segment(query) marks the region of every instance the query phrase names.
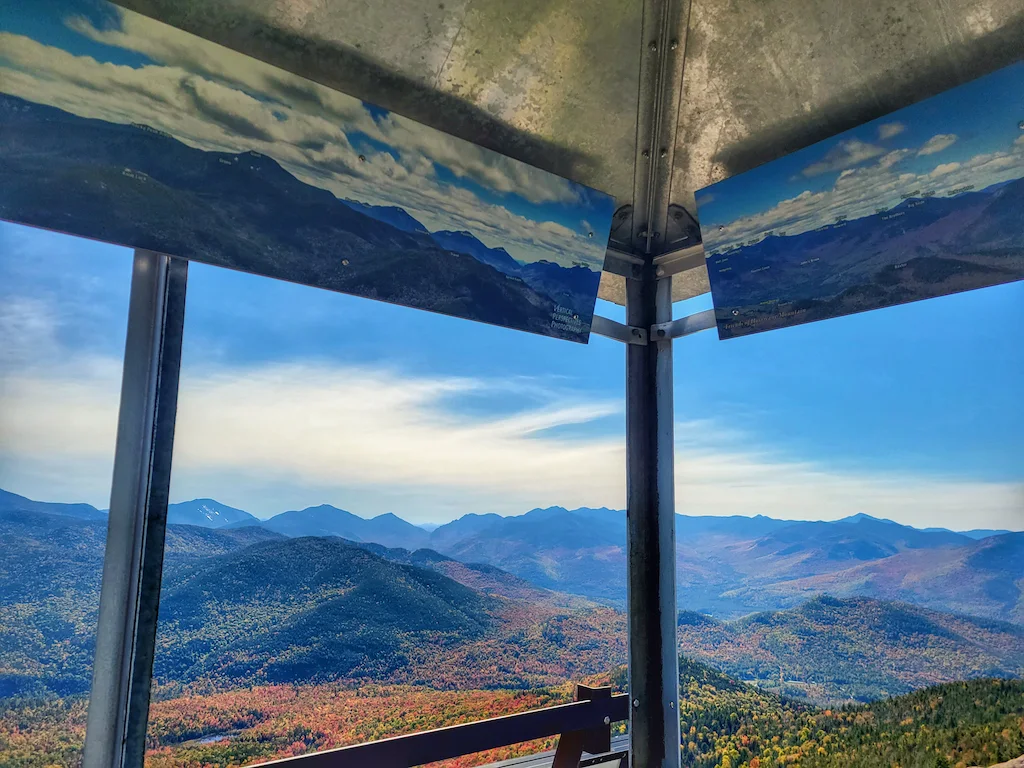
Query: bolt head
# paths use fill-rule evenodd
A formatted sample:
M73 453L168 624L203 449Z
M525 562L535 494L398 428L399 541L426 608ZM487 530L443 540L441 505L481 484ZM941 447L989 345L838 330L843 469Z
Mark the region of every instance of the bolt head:
M592 232L588 232L588 238L592 238L594 237L594 233Z
M667 157L667 148L663 148L659 150L659 155L662 159L663 158Z
M724 232L725 227L723 226L719 226L719 232Z
M650 151L647 149L643 149L641 155L642 153L642 157L647 158L651 157L650 156Z
M634 708L638 708L639 706L639 700L634 698L633 703Z
M348 259L343 259L342 261L342 265L344 266L348 266L350 262L349 261Z
M1024 131L1024 120L1021 120L1018 124L1018 128L1023 131Z
M367 160L366 159L365 155L360 154L357 159L361 162L365 162Z
M657 41L652 41L649 43L648 48L651 52L655 52L658 50L658 46Z
M603 720L603 721L605 725L610 725L610 718L609 716L605 716Z
M678 40L674 39L672 40L671 40L669 45L671 50L676 50L678 47Z

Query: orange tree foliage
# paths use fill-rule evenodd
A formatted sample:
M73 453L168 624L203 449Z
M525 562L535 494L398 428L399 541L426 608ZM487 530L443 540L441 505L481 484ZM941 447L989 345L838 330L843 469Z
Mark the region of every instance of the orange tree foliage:
M205 695L183 696L154 703L151 711L146 765L150 768L197 768L239 766L268 759L301 754L549 706L571 700L571 685L532 691L495 690L445 691L410 686L366 686L355 690L338 684L264 686ZM553 739L463 757L437 765L460 768L552 748Z

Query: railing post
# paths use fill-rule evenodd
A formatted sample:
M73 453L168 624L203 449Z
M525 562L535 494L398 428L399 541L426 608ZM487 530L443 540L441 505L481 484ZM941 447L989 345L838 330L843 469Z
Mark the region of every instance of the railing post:
M135 251L113 475L92 684L82 768L142 767L157 620L184 315L187 261L146 251Z
M631 767L636 768L677 768L680 764L680 729L678 717L678 664L676 644L677 611L675 582L676 568L675 538L672 340L650 339L647 346L627 345L627 578ZM654 265L648 265L641 279L627 281L627 324L644 327L672 320L671 278L657 280Z

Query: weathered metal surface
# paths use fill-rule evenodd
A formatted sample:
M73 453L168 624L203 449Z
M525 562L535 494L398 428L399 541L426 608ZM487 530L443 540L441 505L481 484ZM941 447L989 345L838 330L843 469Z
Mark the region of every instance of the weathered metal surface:
M116 768L142 765L156 634L183 329L188 262L148 251L135 251L111 497L90 700L83 763L88 768Z
M636 768L677 768L680 764L680 726L678 714L678 667L676 636L675 539L673 381L671 338L643 346L627 345L626 364L627 581L629 656L630 727L631 741L630 765ZM672 321L671 278L657 280L653 264L645 268L643 279L628 281L627 321L631 326L648 327Z

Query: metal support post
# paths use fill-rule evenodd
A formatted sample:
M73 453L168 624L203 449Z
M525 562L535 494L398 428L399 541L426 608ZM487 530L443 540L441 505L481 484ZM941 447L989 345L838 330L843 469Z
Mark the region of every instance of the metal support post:
M185 303L187 261L146 251L135 251L114 466L91 693L82 768L118 768L143 765L143 761L162 566Z
M677 768L680 764L680 728L678 716L678 664L676 644L677 613L675 579L674 449L672 339L650 339L647 346L627 345L627 538L630 711L630 765L634 768ZM643 280L627 281L627 321L630 326L649 327L672 320L671 278L657 280L653 263L645 268Z

